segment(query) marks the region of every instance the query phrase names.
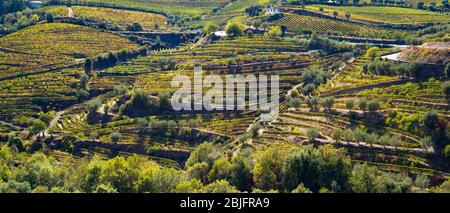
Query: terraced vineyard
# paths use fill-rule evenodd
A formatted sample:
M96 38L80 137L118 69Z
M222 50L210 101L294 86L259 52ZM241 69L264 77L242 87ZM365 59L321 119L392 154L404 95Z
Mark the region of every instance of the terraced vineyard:
M328 15L333 15L333 11L336 11L342 15L339 16L345 18L344 13L350 13L352 19L376 23L399 24L412 24L416 23L439 22L450 22L450 17L447 15L416 9L403 8L393 7L378 7L372 6L368 7L334 6L328 6L310 5L305 8L316 11L319 11L321 6Z
M111 51L117 51L121 49L137 49L138 46L124 38L97 30L86 27L68 24L54 23L48 24L36 25L15 33L0 38L0 50L3 57L0 59L3 66L0 74L0 78L15 76L26 74L77 63L77 59L82 59Z
M54 107L57 109L62 109L68 105L76 103L77 99L77 92L76 88L79 83L79 76L83 73L82 69L76 68L69 68L35 75L31 75L24 77L19 77L9 80L4 80L0 86L0 95L1 99L0 110L0 120L5 121L12 121L15 123L19 123L19 119L22 117L28 118L36 116L42 109L43 105L39 105L41 99L46 102L45 107Z
M106 8L101 8L81 6L73 6L69 10L67 6L51 6L49 7L42 8L42 10L51 12L56 16L60 16L64 17L71 16L79 18L95 19L107 22L113 23L124 26L130 25L134 22L140 23L145 29L154 30L154 29L161 30L165 30L167 26L166 25L166 17L162 15L136 11L122 10Z
M113 5L124 6L134 8L150 9L151 10L167 13L173 13L181 15L188 15L190 16L195 15L199 15L206 12L211 12L212 8L227 4L229 2L226 0L198 0L194 1L186 0L169 0L165 1L157 0L88 0L85 2L97 3L101 3L109 5Z
M156 193L267 192L295 193L318 192L349 193L448 192L450 184L450 151L449 112L450 96L449 65L445 63L447 25L442 24L421 29L377 24L421 24L431 22L449 22L448 16L423 10L395 7L307 5L306 10L318 10L322 6L330 16L337 10L339 18L349 11L352 21L322 17L282 1L217 0L91 0L70 2L53 0L43 8L22 10L3 3L9 13L0 17L0 29L6 35L0 38L0 192ZM440 52L440 59L430 63L423 60L399 60L398 56L412 49L414 45L436 39L436 43L425 45L428 53ZM243 108L236 106L231 109L224 106L242 101L248 105ZM228 82L232 77L245 77L244 81ZM28 2L10 0L27 8ZM210 85L205 79L215 79Z
M315 17L287 13L283 18L274 22L274 24L279 26L283 25L288 27L288 30L297 33L303 33L307 31L313 32L326 35L337 36L365 37L366 38L391 38L396 31L373 27L367 27L367 26L326 19ZM402 31L397 31L400 33Z

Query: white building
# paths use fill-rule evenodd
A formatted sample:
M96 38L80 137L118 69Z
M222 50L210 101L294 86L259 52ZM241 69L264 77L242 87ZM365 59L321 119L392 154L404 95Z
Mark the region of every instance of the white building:
M266 14L269 15L274 15L279 14L281 13L279 9L273 7L273 5L270 5L269 7L265 9Z
M32 9L40 8L42 5L42 1L31 1L29 2L28 3L29 7Z
M216 35L214 36L221 37L226 37L227 35L226 31L217 31L213 33Z
M329 4L338 4L340 3L336 0L330 0L326 3Z

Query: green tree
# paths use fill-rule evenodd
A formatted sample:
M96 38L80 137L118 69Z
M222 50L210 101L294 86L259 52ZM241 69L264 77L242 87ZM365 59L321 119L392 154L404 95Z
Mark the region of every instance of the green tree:
M121 85L114 87L114 92L116 96L122 96L127 94L128 92L128 90L126 86L124 85Z
M11 136L13 137L10 136L9 140L8 138L8 145L11 146L15 146L19 152L21 152L25 150L23 144L22 140L21 138L16 136ZM0 179L1 177L3 175L0 175ZM1 168L0 171L2 170ZM0 173L2 173L1 171Z
M99 137L99 133L96 131L92 131L91 133L90 131L90 136L92 140L92 142L96 142L94 141Z
M316 138L317 138L321 135L320 134L317 130L318 129L312 128L311 128L307 130L306 134L309 142L314 142Z
M359 102L359 109L364 113L367 107L367 101L364 99L360 99Z
M222 157L223 155L223 150L211 143L202 143L192 152L190 156L186 162L186 167L188 167L192 166L197 163L201 163L204 162L208 165L208 169L212 167L214 163L214 161Z
M289 152L284 161L283 166L283 185L287 191L291 191L296 188L299 184L303 183L307 188L314 190L318 190L320 187L320 179L319 177L321 173L320 169L321 159L317 151L311 146L307 146L304 148L294 149Z
M38 119L35 119L32 126L31 130L34 134L38 134L38 133L42 132L42 136L44 137L45 136L45 132L44 131L47 127L46 123Z
M176 193L196 193L200 192L203 187L203 183L201 182L197 179L192 179L188 181L184 181L177 183L173 192Z
M311 110L316 111L317 111L318 106L320 101L319 97L315 96L314 96L310 98L309 97L307 104L308 102L309 107L310 105Z
M80 81L81 89L82 89L86 90L89 82L89 76L85 73L84 73L80 75Z
M425 127L426 127L428 133L430 133L438 127L439 119L439 117L437 111L433 110L431 111L427 111L424 116L423 122Z
M49 12L46 12L45 17L46 21L49 23L55 22L54 21L54 17L53 13Z
M445 77L450 78L450 63L447 63L444 71Z
M448 82L443 83L441 87L442 87L442 91L447 101L447 103L449 103L450 105L450 81L446 81Z
M450 159L450 144L448 145L446 145L443 150L444 156L446 156L449 161Z
M351 113L352 108L353 109L355 102L353 99L348 99L345 101L345 105L346 109L348 109Z
M203 187L200 192L205 193L237 193L238 191L235 186L230 185L230 184L228 181L224 180L219 180Z
M167 193L171 192L175 190L177 184L178 184L185 179L181 171L171 168L162 168L155 164L152 166L145 169L139 174L138 179L135 185L135 191L139 193Z
M365 163L363 164L356 164L354 168L351 173L351 175L349 181L353 192L360 193L376 193L378 187L377 178L379 174L378 168L374 167L370 167Z
M372 100L367 103L367 108L370 113L374 113L378 111L380 107L380 104L378 100Z
M269 27L269 30L268 35L273 38L277 37L282 36L282 32L280 27L278 26L273 26Z
M243 35L244 27L243 25L237 22L229 22L226 26L225 30L228 36L233 37L239 37Z
M208 23L204 26L204 30L205 34L209 35L215 32L219 29L219 26L213 23Z
M337 18L338 14L338 12L337 11L333 11L333 17L336 18Z
M54 116L54 112L49 112L45 113L41 112L39 115L39 119L47 124L47 125L50 124L50 123Z
M272 146L265 150L261 150L255 153L254 160L255 158L255 165L253 168L253 179L256 187L263 190L278 189L281 187L282 178L282 174L283 160L286 154L286 150L280 147Z
M240 191L245 191L249 192L251 190L252 186L252 162L250 158L250 152L246 150L244 150L235 155L232 159L232 163L230 175L230 181L232 185L237 187Z
M342 130L338 129L334 129L336 130L333 130L332 135L332 137L335 142L339 142L341 140L342 136Z
M309 189L305 187L303 183L302 183L297 186L298 187L293 190L292 189L292 193L311 193L313 192Z
M88 102L88 106L89 114L95 114L99 108L101 104L99 100L98 99L94 99Z
M84 63L83 67L85 72L88 76L92 76L93 68L94 70L93 66L94 64L92 58L86 58L84 62Z
M134 192L134 182L136 182L140 171L130 166L128 161L123 157L117 157L112 159L111 159L102 163L101 166L100 183L107 185L109 184L120 193L127 193Z
M230 179L231 172L232 166L231 162L225 157L223 157L215 161L209 173L208 174L208 180L209 182L213 182L217 180L225 180L229 181Z
M110 136L111 142L116 143L118 143L120 141L121 135L119 132L115 131L111 133Z
M128 29L126 30L131 31L143 31L143 29L142 25L138 22L134 22L126 28Z
M372 47L368 49L365 55L366 58L372 60L374 60L378 55L380 51L380 48L378 47Z
M352 15L348 12L346 12L345 15L346 19L349 20L351 16Z
M200 163L195 163L194 165L187 167L187 172L188 176L192 179L197 179L202 181L202 183L208 183L208 174L209 170L208 165L206 162L202 162Z
M335 103L335 98L331 96L329 97L323 98L321 102L321 105L325 108L329 110L327 111L331 111L332 106L333 107Z

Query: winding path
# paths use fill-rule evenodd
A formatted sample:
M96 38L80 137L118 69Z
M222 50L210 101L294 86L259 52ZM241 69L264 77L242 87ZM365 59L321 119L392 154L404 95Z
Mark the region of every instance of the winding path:
M40 135L44 134L44 139L48 137L49 133L48 131L57 124L61 117L64 113L66 111L59 111L57 112L56 112L54 117L50 122L48 126L44 131L40 132L32 137L32 140L33 142L37 141L38 138L40 138Z

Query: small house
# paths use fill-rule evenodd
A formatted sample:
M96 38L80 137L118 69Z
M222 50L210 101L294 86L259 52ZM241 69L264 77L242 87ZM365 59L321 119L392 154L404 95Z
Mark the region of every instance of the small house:
M340 3L336 0L328 0L327 3L329 5L336 5Z
M28 1L28 6L32 9L40 8L42 5L42 1L30 1L29 3Z
M226 31L217 31L213 34L215 34L215 36L220 37L226 37L227 35Z
M274 5L270 5L269 7L265 9L266 14L271 16L273 15L280 14L281 12L280 10L274 7L272 6Z

